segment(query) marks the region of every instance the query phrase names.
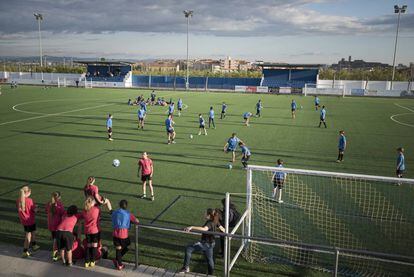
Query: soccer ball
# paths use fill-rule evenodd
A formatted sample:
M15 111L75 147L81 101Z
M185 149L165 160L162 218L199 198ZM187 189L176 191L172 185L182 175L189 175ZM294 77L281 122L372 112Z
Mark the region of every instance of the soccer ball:
M119 167L120 165L120 161L118 159L114 159L112 163L113 166L115 167Z
M190 139L193 139L193 135L191 133L189 136Z
M303 106L301 104L300 108L303 109Z
M228 164L228 169L232 169L232 164Z

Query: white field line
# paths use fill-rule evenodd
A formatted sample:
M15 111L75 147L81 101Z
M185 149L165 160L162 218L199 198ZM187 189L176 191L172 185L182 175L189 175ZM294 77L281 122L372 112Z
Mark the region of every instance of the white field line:
M28 118L17 120L0 123L0 126L6 125L14 123L22 122L36 119L54 116L57 116L74 112L82 111L87 110L94 109L102 107L114 105L115 104L103 104L105 105L101 105L90 107L79 109L63 112L50 114L46 114Z
M407 113L395 114L391 116L390 117L391 120L398 124L414 128L414 126L413 124L409 124L407 123L401 122L396 119L395 118L402 115L413 114L414 112L414 110L410 108L400 105L396 103L394 103L395 105L399 107L407 110L411 112L409 113Z

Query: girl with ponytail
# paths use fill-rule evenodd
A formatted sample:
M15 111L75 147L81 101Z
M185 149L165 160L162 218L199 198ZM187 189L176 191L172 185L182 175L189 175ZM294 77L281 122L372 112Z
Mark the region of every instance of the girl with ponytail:
M201 239L200 241L186 247L185 255L184 264L180 272L185 273L190 272L189 267L191 256L194 251L199 251L204 253L208 262L208 275L213 275L214 267L214 255L213 251L215 246L215 239L214 235L202 233ZM207 221L206 221L204 225L200 227L196 226L190 226L183 229L188 232L193 230L200 231L216 232L218 231L225 232L225 229L221 226L220 221L220 215L219 210L209 208L206 212L205 217Z
M51 194L51 201L47 203L45 208L47 216L48 222L48 229L51 233L52 241L53 239L52 254L52 259L53 261L57 261L59 256L57 245L56 237L57 231L57 227L60 223L63 215L65 212L64 207L61 201L61 196L60 192L56 191Z
M86 198L90 197L94 198L94 199L99 205L103 205L107 206L108 210L110 211L111 209L109 200L99 194L99 189L97 185L95 185L95 179L93 176L89 176L91 177L88 177L87 182L84 188L84 194Z
M35 221L35 213L38 211L34 202L30 197L31 193L31 189L27 186L25 186L20 189L18 200L17 198L16 204L20 221L24 228L25 234L25 238L23 252L22 257L26 258L31 256L33 252L39 249L39 246L36 244L35 237L36 226Z

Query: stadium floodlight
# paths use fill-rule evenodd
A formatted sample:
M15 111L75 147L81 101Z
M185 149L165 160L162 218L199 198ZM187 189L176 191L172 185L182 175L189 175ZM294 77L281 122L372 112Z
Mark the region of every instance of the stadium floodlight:
M407 5L402 5L401 7L397 5L394 5L394 13L397 14L398 14L397 27L395 42L394 52L393 61L393 68L392 73L391 84L390 88L392 91L393 87L393 84L395 76L395 65L397 48L398 38L400 22L400 15L406 13L407 9Z
M183 12L185 16L187 19L187 54L186 71L186 88L188 91L189 87L189 27L190 17L194 16L193 15L193 11L191 10L184 10Z
M40 27L41 22L43 19L43 15L39 13L34 13L35 18L38 23L39 40L39 44L40 58L40 64L41 68L43 66L42 51L41 34L41 25Z

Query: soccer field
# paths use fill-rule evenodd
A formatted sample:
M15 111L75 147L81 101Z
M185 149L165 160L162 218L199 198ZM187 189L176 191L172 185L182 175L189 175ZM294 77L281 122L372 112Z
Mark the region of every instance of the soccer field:
M246 174L238 160L230 171L227 166L231 157L222 148L233 131L252 151L251 164L274 166L279 158L285 160L285 167L388 176L395 176L396 147L404 146L407 167L406 178L414 178L414 100L352 97L320 97L322 105L326 105L328 129L317 127L320 113L314 110L313 97L169 91L156 91L157 96L176 101L181 97L186 105L181 117L175 116L176 144L168 146L164 124L167 114L167 107L150 106L144 131L137 128L137 106L127 106L127 100L141 94L149 98L149 90L116 89L50 88L23 86L13 90L4 85L0 99L0 150L1 156L0 179L0 240L23 245L23 229L18 220L15 204L20 186L31 184L33 200L43 208L53 190L61 191L64 205L76 204L80 208L84 199L82 190L88 176L95 176L102 195L110 199L115 209L120 199L128 199L130 208L142 222L178 227L203 224L203 214L206 208L222 207L220 201L226 192L246 192ZM196 240L196 237L157 232L143 231L141 235L140 258L142 263L178 270L182 263L185 244ZM137 176L137 160L143 151L147 151L154 162L154 180L155 202L137 198L141 193L141 186ZM258 271L260 276L280 274L302 274L301 269L285 266L265 266L258 268L251 264L240 261L234 270L234 274L249 276ZM216 129L208 129L208 136L198 136L198 114L202 113L206 120L211 105L216 111ZM45 214L37 215L39 241L44 248L50 247ZM348 144L343 163L336 164L338 136L339 129L345 130ZM262 118L252 118L250 127L243 126L242 113L249 111L255 114L255 105L258 99L263 100ZM105 124L107 113L113 114L113 142L108 142ZM202 256L196 256L191 269L201 272L206 271ZM103 237L106 244L112 247L110 225L107 221L103 226ZM299 104L296 119L291 119L290 104L293 98ZM221 104L224 100L228 105L227 117L220 121ZM112 159L120 159L121 165L117 169L112 166ZM221 260L217 259L217 275L221 274Z

